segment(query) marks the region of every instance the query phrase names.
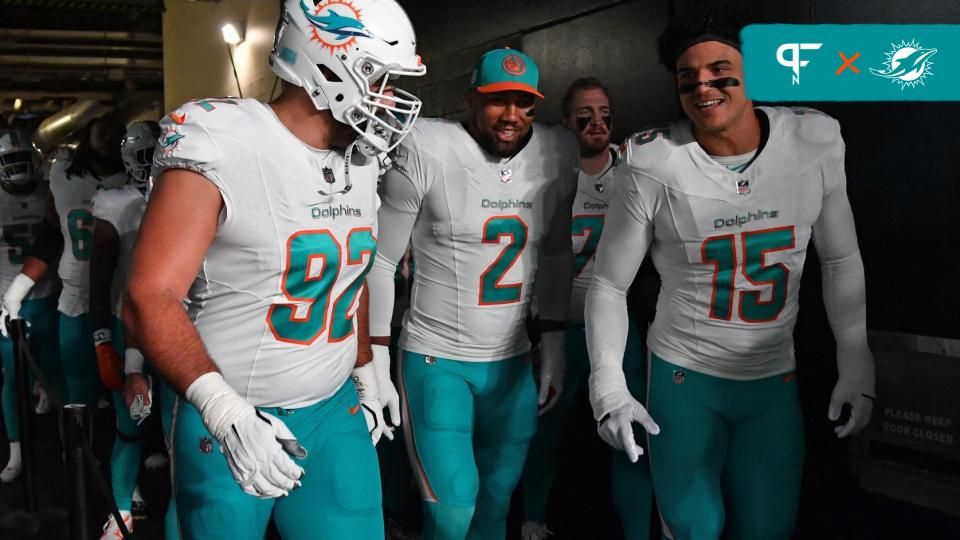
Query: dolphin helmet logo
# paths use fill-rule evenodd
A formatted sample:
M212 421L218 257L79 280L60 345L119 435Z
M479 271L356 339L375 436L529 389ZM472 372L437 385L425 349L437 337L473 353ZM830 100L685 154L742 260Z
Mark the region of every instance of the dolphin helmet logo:
M924 79L934 74L932 70L933 62L929 59L939 51L934 48L923 48L915 39L909 42L903 41L899 44L891 44L892 48L890 52L884 53L886 57L883 69L869 68L873 75L889 79L894 83L900 84L901 90L907 87L912 87L925 84Z
M300 6L305 16L311 24L312 35L311 40L316 41L324 48L334 52L339 49L346 49L355 42L358 37L371 38L375 37L366 27L361 20L361 10L355 7L347 0L332 0L328 2L318 4L315 8L311 8L305 0L300 0Z

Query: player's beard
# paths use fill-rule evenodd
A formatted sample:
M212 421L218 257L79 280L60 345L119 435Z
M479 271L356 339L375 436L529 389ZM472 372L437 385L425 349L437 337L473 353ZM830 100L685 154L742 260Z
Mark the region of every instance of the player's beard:
M581 141L580 150L580 158L588 158L593 157L607 150L609 146L609 136L602 139L595 139L589 138Z
M529 140L532 133L532 127L528 127L525 133L519 130L518 136L510 141L501 141L497 139L495 131L480 134L476 138L478 143L490 154L503 158L512 156L518 153L526 144Z

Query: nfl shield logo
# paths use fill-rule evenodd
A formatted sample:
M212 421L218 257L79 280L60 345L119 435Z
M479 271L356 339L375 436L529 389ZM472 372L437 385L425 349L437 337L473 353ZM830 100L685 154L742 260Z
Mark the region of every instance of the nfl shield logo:
M678 369L673 371L673 379L676 384L683 384L685 379L685 371Z
M208 437L201 437L199 444L199 449L201 453L206 454L210 454L213 449L213 441Z
M596 191L600 193L604 193L605 187L602 183L598 182L594 185Z
M328 184L332 184L336 182L336 178L332 169L328 167L323 167L322 170L323 178Z
M503 183L509 183L512 179L512 169L502 169L498 172L500 172L500 181Z
M737 182L737 193L741 195L750 194L750 187L749 180L745 179L738 179Z

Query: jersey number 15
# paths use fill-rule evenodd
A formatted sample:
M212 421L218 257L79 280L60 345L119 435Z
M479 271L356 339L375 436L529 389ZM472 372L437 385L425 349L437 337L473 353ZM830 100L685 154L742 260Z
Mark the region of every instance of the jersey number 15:
M739 318L746 323L761 323L775 320L785 305L788 291L789 268L783 263L766 265L765 257L768 253L795 248L794 226L745 232L738 235L743 257L737 258L737 235L731 234L716 236L706 239L701 246L702 263L714 265L711 300L709 318L730 321L732 316L734 300L739 300ZM761 300L761 290L740 290L738 296L735 286L735 277L739 270L749 283L758 287L769 287L771 291L769 300Z

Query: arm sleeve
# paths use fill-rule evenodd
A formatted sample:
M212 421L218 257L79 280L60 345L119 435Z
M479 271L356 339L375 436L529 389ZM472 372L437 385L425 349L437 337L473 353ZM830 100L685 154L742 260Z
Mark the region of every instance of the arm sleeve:
M858 245L853 215L847 195L842 147L837 156L827 161L824 172L825 193L819 218L813 226L813 240L821 265L824 304L827 317L837 345L838 368L842 377L851 368L857 367L844 365L859 360L873 360L867 344L866 317L866 298L864 268ZM863 391L873 394L873 380L869 380Z
M586 296L585 315L587 344L591 368L589 384L591 403L597 421L620 405L629 394L622 368L622 362L628 331L627 292L651 244L653 231L651 215L646 208L652 203L644 200L637 182L629 166L621 164L616 173L611 206L606 215L604 228L595 257L595 269L591 284Z
M420 210L421 203L425 194L421 186L412 179L419 171L408 168L405 164L410 160L403 160L385 173L381 185L381 205L378 212L379 234L376 258L367 277L370 297L370 336L375 337L390 336L390 326L395 298L394 275L409 243L412 230Z
M565 321L567 317L573 273L573 256L571 236L572 207L576 193L578 164L574 164L559 181L557 185L557 203L549 226L538 254L538 267L534 287L540 320Z

